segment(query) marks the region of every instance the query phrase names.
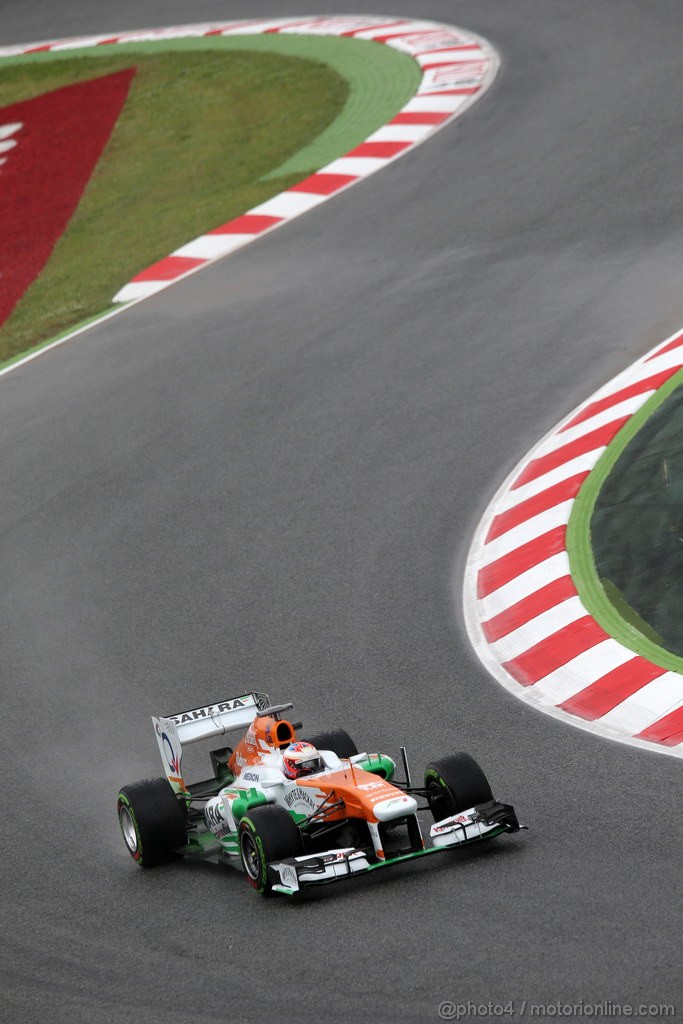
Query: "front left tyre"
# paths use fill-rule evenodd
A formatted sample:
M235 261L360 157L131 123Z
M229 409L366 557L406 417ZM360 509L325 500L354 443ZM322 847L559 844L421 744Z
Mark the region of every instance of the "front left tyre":
M460 752L440 758L432 762L427 766L425 774L425 785L427 792L427 799L435 821L439 821L480 804L487 803L493 799L491 788L485 773L472 756L464 752Z
M239 843L241 859L249 884L260 894L266 896L272 895L272 885L268 877L268 863L279 861L304 854L302 834L288 811L278 805L268 804L252 808L241 818L239 828Z
M148 868L165 864L181 856L178 852L187 842L185 807L164 777L137 782L122 788L118 794L117 807L119 822L126 846L133 859L142 867Z

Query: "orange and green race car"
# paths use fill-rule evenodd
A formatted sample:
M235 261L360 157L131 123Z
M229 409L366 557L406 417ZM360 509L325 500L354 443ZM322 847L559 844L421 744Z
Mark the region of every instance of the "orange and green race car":
M249 693L200 708L152 719L166 775L124 786L118 794L118 818L128 851L139 865L149 868L184 856L219 859L244 870L251 886L259 893L293 895L307 889L521 829L513 807L495 801L484 772L470 755L458 752L435 760L426 767L423 786L412 786L405 748L401 747L403 781L395 780L396 762L385 754L360 752L345 730L332 730L297 740L301 725L283 717L293 704L271 705L266 694ZM224 745L209 751L214 774L207 780L187 784L181 767L184 745L237 733L235 748ZM417 814L428 811L435 821L429 828L427 845Z

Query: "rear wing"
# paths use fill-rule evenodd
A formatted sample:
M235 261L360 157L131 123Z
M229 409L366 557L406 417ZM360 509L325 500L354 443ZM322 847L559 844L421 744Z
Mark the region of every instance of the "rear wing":
M252 692L203 707L167 716L151 717L166 776L175 792L185 792L186 787L182 772L182 746L204 739L221 736L229 732L245 729L252 723L258 713L269 706L270 700L267 694Z

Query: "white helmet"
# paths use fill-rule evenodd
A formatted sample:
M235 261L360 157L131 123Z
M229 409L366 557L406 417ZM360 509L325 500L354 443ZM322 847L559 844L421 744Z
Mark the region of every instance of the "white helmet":
M283 752L283 771L287 778L294 779L320 771L324 768L324 764L318 751L313 745L305 741L297 741L290 744Z

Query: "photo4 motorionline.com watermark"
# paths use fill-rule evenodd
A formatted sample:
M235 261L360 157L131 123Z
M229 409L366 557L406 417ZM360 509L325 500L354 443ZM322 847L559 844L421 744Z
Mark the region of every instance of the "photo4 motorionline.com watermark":
M563 1018L588 1020L633 1018L638 1019L676 1019L676 1006L672 1003L643 1003L631 1004L607 1000L589 1002L581 1000L577 1002L560 1000L546 1003L523 999L503 1003L445 1000L438 1006L438 1017L445 1021L457 1021L478 1018L488 1020L495 1018L507 1019L524 1018L543 1020Z

